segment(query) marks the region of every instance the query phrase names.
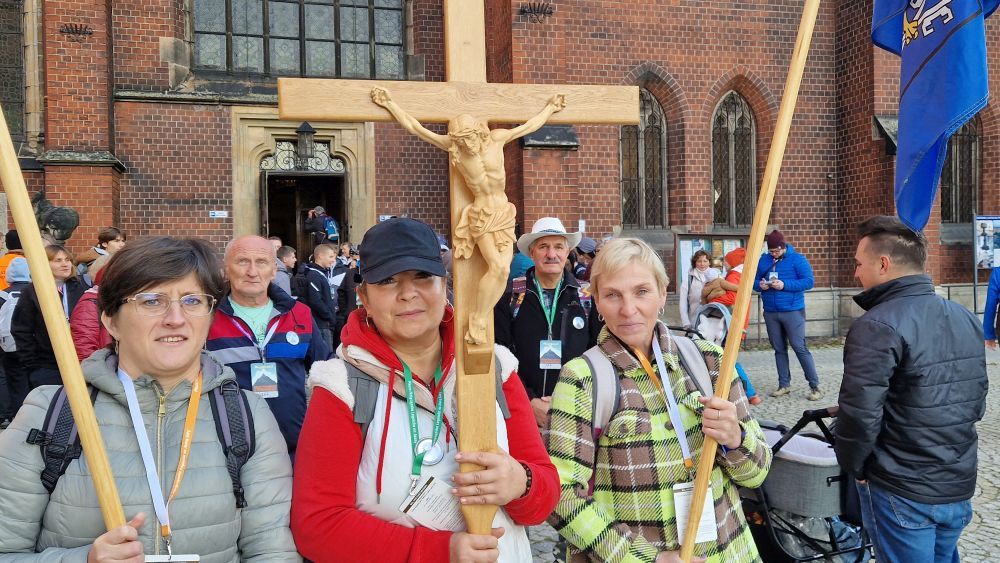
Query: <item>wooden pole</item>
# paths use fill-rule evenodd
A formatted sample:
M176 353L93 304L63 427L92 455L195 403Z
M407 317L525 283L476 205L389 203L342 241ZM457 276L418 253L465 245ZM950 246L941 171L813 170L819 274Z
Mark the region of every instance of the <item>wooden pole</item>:
M57 298L57 290L6 122L0 111L0 177L29 266L33 282L64 385L98 497L105 525L108 530L124 525L126 521L91 401L71 337L62 304Z
M756 281L756 261L760 255L792 119L819 8L820 0L806 0L788 73L766 167L749 237L744 272L740 282L733 317L733 325L739 325L747 318L753 285ZM695 539L710 481L718 444L714 439L706 437L697 469L694 494L691 503L681 558L686 563L690 563L695 545ZM728 338L725 346L720 374L714 395L727 400L741 342L741 338Z

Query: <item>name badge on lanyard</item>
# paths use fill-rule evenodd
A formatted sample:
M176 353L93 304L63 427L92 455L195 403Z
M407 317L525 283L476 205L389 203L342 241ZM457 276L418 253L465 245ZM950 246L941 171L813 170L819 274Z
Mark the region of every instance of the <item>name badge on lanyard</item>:
M266 399L279 397L277 363L266 361L266 346L276 332L279 323L275 322L268 331L263 341L258 343L255 337L250 333L235 319L231 319L234 325L249 339L253 342L258 349L262 361L250 364L250 375L252 391L256 393L261 397Z

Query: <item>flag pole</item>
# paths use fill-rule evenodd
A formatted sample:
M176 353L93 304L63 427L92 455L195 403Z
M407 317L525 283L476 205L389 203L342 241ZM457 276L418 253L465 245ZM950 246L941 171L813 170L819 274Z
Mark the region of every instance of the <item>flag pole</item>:
M0 180L7 195L9 206L28 262L32 280L69 402L96 490L105 526L109 530L126 524L125 517L91 401L71 337L69 328L48 261L6 121L0 111Z
M819 8L820 0L806 0L804 7L781 102L747 246L745 269L740 281L734 312L732 316L734 325L741 325L748 314L753 285L756 281L756 260L760 256L792 119ZM681 554L682 561L690 563L693 555L696 535L713 469L718 443L706 435L697 470L694 493L691 503ZM741 342L740 338L733 337L727 339L714 395L727 400Z

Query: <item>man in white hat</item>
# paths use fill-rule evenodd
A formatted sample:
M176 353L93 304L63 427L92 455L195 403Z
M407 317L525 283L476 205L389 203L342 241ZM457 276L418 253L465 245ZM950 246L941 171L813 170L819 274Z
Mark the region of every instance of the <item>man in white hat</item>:
M594 345L601 327L586 284L581 284L567 268L569 252L580 243L581 233L568 233L558 218L544 216L535 223L530 233L522 235L517 242L517 248L535 262L524 276L513 279L494 310L496 342L510 348L520 361L518 371L530 399L538 425L542 427L547 425L549 401L562 365Z

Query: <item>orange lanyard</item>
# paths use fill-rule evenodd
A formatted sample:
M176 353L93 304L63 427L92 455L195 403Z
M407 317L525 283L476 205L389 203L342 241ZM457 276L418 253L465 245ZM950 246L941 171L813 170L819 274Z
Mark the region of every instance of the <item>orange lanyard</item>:
M192 383L191 393L187 409L180 447L179 457L172 486L166 502L167 506L177 494L186 471L196 425L202 385L202 373L201 371ZM164 537L170 537L170 522L161 525L161 532Z
M166 502L159 485L159 477L136 394L134 384L129 375L119 368L117 375L123 386L130 416L142 458L155 514L160 523L160 531L167 547L168 553L171 553L171 531L168 506L178 491L186 470L193 440L202 386L202 375L201 371L193 381L181 440L179 457L171 490Z

